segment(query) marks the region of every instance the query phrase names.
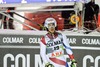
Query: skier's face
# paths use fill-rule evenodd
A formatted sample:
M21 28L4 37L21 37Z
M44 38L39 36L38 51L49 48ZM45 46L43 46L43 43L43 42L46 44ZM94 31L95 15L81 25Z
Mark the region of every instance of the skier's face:
M48 23L48 29L50 33L54 33L55 31L55 24L54 23L50 23L49 25Z

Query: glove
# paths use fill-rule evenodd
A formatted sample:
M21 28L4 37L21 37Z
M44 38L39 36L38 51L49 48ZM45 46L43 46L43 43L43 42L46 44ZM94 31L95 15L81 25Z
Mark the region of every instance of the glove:
M53 67L55 66L49 63L48 63L44 66L47 67Z
M77 63L75 59L71 60L71 67L77 67Z

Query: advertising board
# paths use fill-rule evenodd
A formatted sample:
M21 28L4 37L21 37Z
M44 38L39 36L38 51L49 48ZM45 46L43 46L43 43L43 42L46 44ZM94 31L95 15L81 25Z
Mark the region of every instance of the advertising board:
M0 67L42 67L43 63L43 62L40 55L40 48L39 44L40 38L42 35L14 35L8 34L10 35L0 34L0 55L1 53L0 57L1 61L0 59ZM69 35L67 36L70 44L74 53L75 57L75 59L76 59L78 63L78 67L100 67L100 51L99 53L100 49L100 38L97 36L73 36ZM68 64L70 64L70 61L68 56L65 51L65 56L67 60Z

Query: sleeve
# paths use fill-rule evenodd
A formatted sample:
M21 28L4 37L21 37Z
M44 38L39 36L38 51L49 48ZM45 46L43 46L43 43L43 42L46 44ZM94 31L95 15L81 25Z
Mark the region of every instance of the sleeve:
M66 36L63 34L62 33L63 39L63 43L65 48L68 55L71 60L75 58L74 57L70 44L69 46L69 40L68 42L67 36Z
M46 54L46 45L44 40L46 39L42 38L40 42L40 56L41 56L43 61L45 64L48 63L47 57Z

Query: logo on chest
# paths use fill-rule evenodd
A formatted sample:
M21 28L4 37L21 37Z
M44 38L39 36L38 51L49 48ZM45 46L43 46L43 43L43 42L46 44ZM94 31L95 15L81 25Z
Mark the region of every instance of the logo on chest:
M62 43L61 40L58 40L56 41L51 40L47 42L47 47L48 47L61 44Z

